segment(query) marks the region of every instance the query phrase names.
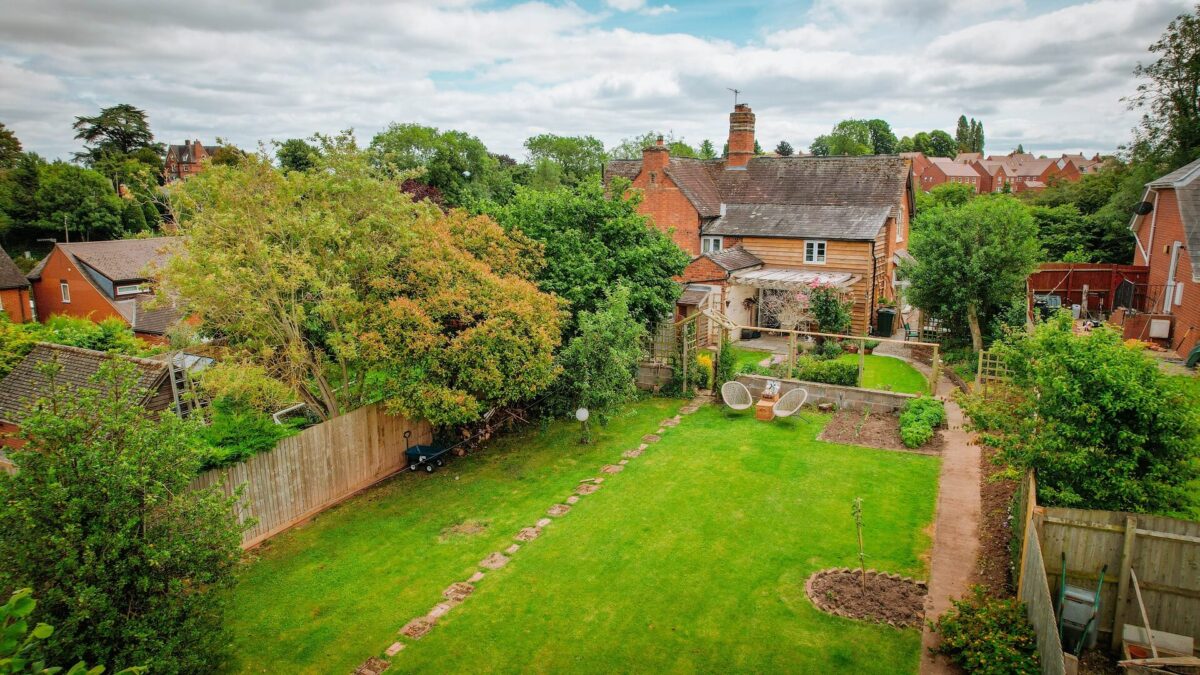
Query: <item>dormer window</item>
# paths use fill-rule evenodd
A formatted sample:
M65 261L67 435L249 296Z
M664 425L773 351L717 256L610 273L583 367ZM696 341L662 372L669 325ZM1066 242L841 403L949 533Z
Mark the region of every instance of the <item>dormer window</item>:
M701 238L701 247L702 253L713 253L723 250L723 239L719 236L705 236Z
M144 292L143 286L136 284L124 285L116 286L115 293L118 296L136 295Z

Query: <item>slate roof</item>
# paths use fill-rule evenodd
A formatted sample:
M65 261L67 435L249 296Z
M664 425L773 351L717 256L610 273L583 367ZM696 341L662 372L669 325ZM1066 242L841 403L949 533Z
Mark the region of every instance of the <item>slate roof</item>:
M1147 184L1147 188L1174 188L1177 198L1186 241L1185 245L1191 261L1193 282L1200 283L1200 181L1196 181L1200 173L1200 160L1196 160ZM1137 221L1135 216L1133 223Z
M4 250L0 247L0 290L24 288L30 287L29 281Z
M710 260L726 271L735 271L763 264L763 261L739 245L724 250L703 254Z
M724 215L702 226L702 234L709 235L829 239L840 240L874 240L890 214L891 208L887 206L839 206L792 204L729 204Z
M685 287L683 292L677 301L677 304L695 306L701 304L711 291L709 287L700 285L690 284Z
M91 379L104 363L115 358L133 363L138 373L138 386L144 389L147 396L158 388L160 381L168 372L167 363L148 359L110 354L81 348L43 343L37 343L33 349L0 383L0 420L19 424L26 415L32 404L47 394L49 382L39 367L43 364L56 363L62 368L55 376L56 383L70 390L92 387Z
M131 327L135 332L159 335L164 335L173 325L179 321L182 315L175 307L167 305L159 307L150 307L154 299L152 294L136 296Z
M55 245L74 259L92 268L113 282L130 281L140 281L145 279L148 268L160 268L170 257L169 248L180 241L180 237L159 237L153 238L71 243L60 243ZM43 265L39 264L29 275L30 280L39 278Z
M193 142L186 142L182 145L172 144L168 146L168 154L174 152L179 161L183 163L190 163L200 161L192 155ZM217 150L219 146L203 146L208 156L213 155Z
M671 158L666 173L679 187L703 219L720 215L721 195L711 173L705 166L714 162L688 158Z
M630 160L611 160L605 165L604 176L606 182L610 176L618 176L633 180L641 171L642 160L638 159Z

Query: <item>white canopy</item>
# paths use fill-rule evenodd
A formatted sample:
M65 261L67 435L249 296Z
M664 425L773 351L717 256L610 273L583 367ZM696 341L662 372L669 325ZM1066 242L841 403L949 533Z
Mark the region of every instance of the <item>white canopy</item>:
M816 272L785 268L764 268L733 273L731 283L758 288L781 290L799 290L815 283L823 285L831 285L847 290L855 283L860 280L861 276L843 272Z

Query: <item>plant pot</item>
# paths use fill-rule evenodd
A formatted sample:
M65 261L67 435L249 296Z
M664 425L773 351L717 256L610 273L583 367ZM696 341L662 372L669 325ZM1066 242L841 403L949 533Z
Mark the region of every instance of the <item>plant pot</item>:
M873 348L868 347L864 349L864 354L869 355L873 354L874 348Z

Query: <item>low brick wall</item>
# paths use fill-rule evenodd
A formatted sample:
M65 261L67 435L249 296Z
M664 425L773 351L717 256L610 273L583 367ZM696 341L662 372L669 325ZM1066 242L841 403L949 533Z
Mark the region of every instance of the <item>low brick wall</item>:
M822 403L830 403L841 409L861 410L868 409L872 412L888 413L900 410L909 400L916 399L918 395L833 385L796 380L744 374L738 376L737 380L746 386L756 399L760 396L767 382L773 379L779 379L781 383L781 395L797 387L802 387L808 391L807 405L816 405Z
M669 366L658 366L643 364L639 364L636 382L637 386L642 389L656 391L662 386L669 382L673 374L673 369Z

